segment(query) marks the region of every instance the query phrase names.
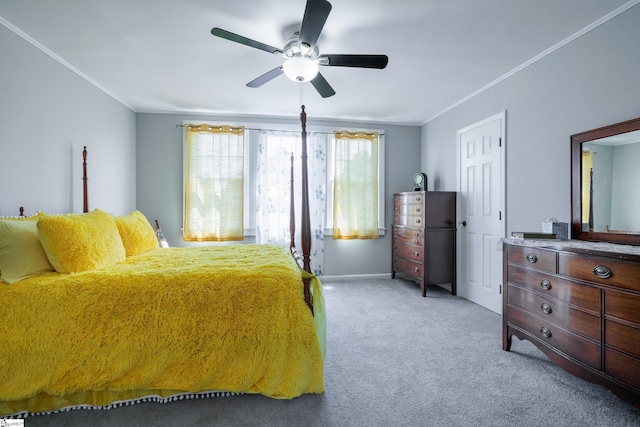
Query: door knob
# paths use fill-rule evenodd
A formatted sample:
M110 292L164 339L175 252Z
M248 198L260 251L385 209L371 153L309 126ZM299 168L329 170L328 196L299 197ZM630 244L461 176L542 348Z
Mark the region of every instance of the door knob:
M466 221L460 221L458 224L464 227L466 227L467 224Z

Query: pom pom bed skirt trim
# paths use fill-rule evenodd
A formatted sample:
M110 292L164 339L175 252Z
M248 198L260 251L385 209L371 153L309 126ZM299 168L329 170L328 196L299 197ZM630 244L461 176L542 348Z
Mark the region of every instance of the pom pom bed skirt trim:
M193 393L187 392L165 391L157 391L143 396L113 401L106 405L82 403L74 403L68 398L63 398L52 396L37 396L37 398L44 400L54 400L59 402L60 399L67 400L69 404L58 409L54 410L45 410L41 412L35 412L23 411L9 415L0 416L0 419L5 419L26 418L30 416L47 415L51 414L76 410L106 410L143 403L169 403L181 400L201 399L236 396L244 393L217 391L206 391ZM84 401L97 400L104 397L100 394L108 394L113 397L113 392L98 393L92 392L90 396L83 396L89 399ZM130 392L122 394L130 394L136 392ZM149 391L144 392L149 393Z

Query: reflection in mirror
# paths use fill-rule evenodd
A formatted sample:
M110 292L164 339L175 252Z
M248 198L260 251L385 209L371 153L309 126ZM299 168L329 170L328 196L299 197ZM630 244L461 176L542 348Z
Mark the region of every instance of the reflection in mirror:
M571 239L640 245L640 190L638 186L640 182L640 118L638 118L571 135Z
M582 143L582 230L592 232L620 232L640 234L640 191L635 190L640 182L640 131L635 131Z

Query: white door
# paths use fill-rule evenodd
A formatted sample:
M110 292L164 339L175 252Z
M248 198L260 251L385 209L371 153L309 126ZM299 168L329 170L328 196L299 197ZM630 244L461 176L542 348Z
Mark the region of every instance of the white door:
M459 244L458 261L459 295L502 315L502 251L499 245L501 238L505 237L505 136L505 111L457 131L459 169L458 180L459 201L458 214L459 218L458 227Z

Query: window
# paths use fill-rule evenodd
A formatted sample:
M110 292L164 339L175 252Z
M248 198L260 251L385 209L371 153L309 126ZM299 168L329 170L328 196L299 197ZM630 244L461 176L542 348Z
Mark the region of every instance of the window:
M185 127L185 165L183 237L184 241L227 241L244 239L243 213L244 197L244 127L238 127L203 125L187 125Z
M301 199L300 158L301 140L299 127L295 125L278 125L267 131L264 124L232 123L222 127L211 123L191 125L184 121L185 134L184 241L213 241L242 240L243 236L260 243L289 244L289 214L291 153L294 155L296 218L296 236L300 233L300 207ZM315 128L307 132L307 143L309 178L309 199L311 206L312 250L313 269L320 268L325 236L334 236L334 210L342 215L336 223L339 234L335 235L335 239L368 239L384 234L385 195L384 190L384 133L371 130L335 132L335 128ZM221 200L217 195L224 187L224 196L234 195L233 200L217 205L210 205ZM334 185L337 181L342 198L334 202ZM348 220L354 222L353 229L347 229L344 220L345 213ZM367 164L367 177L360 169ZM216 170L224 176L209 176ZM364 188L368 194L366 200L362 198ZM362 213L366 214L364 223L359 217ZM349 174L345 174L347 165L351 165ZM215 167L216 157L221 167ZM336 174L336 159L340 165ZM344 144L346 151L338 151ZM299 240L295 245L300 248Z
M378 133L352 132L342 131L335 133L335 142L333 154L333 219L332 238L337 239L373 239L378 237L378 181Z

